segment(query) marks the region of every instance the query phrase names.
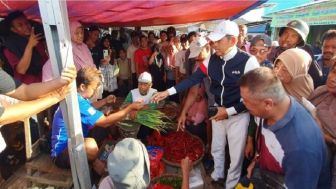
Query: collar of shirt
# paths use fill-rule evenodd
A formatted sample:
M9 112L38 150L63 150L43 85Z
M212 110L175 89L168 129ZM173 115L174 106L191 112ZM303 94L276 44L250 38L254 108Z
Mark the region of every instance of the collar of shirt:
M238 50L238 49L236 46L232 48L228 53L223 56L221 56L221 60L222 59L225 61L227 61L231 59L237 54Z
M295 101L293 97L290 97L290 106L287 112L283 118L278 121L273 125L272 126L268 126L266 122L264 122L263 127L272 131L272 132L276 132L278 130L283 128L291 121L295 114L298 104L299 103Z

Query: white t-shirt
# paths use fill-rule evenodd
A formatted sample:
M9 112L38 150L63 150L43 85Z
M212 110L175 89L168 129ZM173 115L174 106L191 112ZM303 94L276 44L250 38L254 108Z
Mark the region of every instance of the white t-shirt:
M179 67L179 72L183 74L186 74L185 62L186 60L185 61L185 56L186 50L181 50L175 54L175 66L178 67Z
M127 58L130 59L131 63L131 71L132 73L136 73L135 67L134 56L135 51L139 48L135 47L132 43L128 48L127 51Z

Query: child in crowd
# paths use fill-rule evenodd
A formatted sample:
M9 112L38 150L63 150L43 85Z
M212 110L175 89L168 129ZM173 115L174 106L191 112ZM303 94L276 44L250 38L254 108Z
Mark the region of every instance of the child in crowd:
M185 65L187 61L186 60L186 54L188 47L189 49L187 37L185 34L180 37L181 47L181 49L177 52L175 56L176 76L176 83L178 83L184 79L186 75L186 65Z
M121 49L119 52L119 57L116 61L119 68L118 83L119 92L119 96L125 97L130 89L129 85L129 81L131 78L131 67L129 59L127 59L126 53L125 49Z
M117 78L118 72L119 74L119 69L118 65L114 63L116 61L110 61L113 60L113 59L111 50L108 50L105 54L104 52L103 58L100 62L99 69L101 72L103 76L103 92L102 97L104 98L111 94L116 94L116 90L118 89Z
M153 88L159 90L157 91L162 91L165 89L165 85L164 76L165 75L164 68L164 58L160 51L160 49L159 44L154 44L152 50L152 54L149 60L149 71L151 75L153 78Z

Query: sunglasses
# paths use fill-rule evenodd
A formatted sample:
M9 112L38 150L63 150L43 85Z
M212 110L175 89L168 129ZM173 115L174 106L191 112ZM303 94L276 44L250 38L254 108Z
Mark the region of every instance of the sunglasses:
M249 50L250 53L254 55L258 54L258 53L262 55L266 54L268 51L268 49L255 49L253 48Z

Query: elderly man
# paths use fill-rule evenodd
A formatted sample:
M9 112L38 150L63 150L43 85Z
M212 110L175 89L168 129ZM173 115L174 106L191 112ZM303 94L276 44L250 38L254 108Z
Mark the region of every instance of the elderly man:
M151 88L152 86L152 79L151 75L147 72L144 72L139 76L138 81L138 88L131 90L127 96L123 104L124 105L139 101L144 102L145 106L144 108L149 108L154 109L157 107L155 103L150 103L152 96L158 91L155 89ZM137 137L141 139L142 141L146 141L146 137L152 133L153 131L154 130L144 126L141 126Z
M138 81L138 88L131 90L128 94L124 102L124 104L127 104L138 101L143 101L145 105L146 104L151 108L156 108L156 104L152 103L150 103L151 97L158 91L155 89L151 88L152 86L152 77L148 72L144 72L139 76Z
M163 92L158 93L153 97L153 101L158 101L163 99L170 95L186 90L192 86L201 82L205 77L209 77L211 80L210 92L215 95L215 108L216 114L210 118L212 121L213 136L211 149L215 164L213 173L211 175L214 182L223 180L224 176L225 153L226 139L227 137L231 162L226 182L226 189L234 188L238 181L240 176L246 137L249 119L249 115L246 111L245 107L241 101L240 91L239 90L238 81L243 74L248 71L259 67L259 63L257 62L256 58L238 49L236 45L238 40L239 30L237 24L231 21L222 21L208 37L213 43L213 47L216 53L205 60L191 76L177 85Z
M315 121L306 109L297 102L294 98L287 95L280 81L270 69L262 67L251 71L242 76L240 83L240 89L244 104L250 113L261 118L258 122L259 128L257 140L259 157L258 161L261 173L264 170L284 178L284 183L285 187L290 189L305 188L330 188L330 172L327 156L326 146L321 131ZM265 179L261 183L265 183L270 179Z
M318 60L317 58L317 62L322 72L323 76L322 76L319 81L315 81L316 80L317 80L320 78L313 78L314 80L316 84L315 88L316 87L317 87L325 84L328 76L329 70L331 66L332 61L331 60L335 55L336 57L336 31L334 28L333 30L329 30L326 32L324 34L322 38L322 55Z

